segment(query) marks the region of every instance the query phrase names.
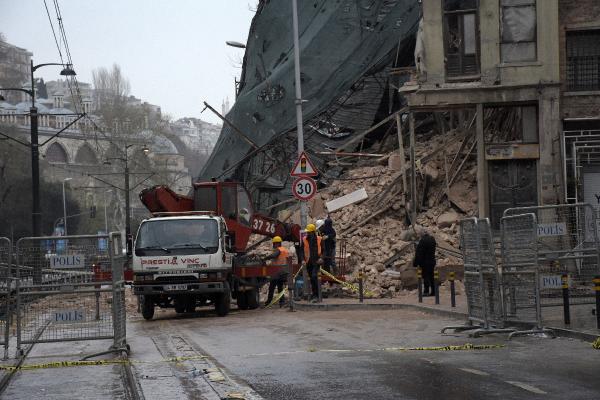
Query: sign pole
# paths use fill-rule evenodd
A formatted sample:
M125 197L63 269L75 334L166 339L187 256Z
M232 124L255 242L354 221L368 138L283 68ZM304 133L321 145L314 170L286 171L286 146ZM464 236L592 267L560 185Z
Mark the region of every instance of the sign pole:
M297 127L298 153L299 157L304 151L303 125L302 104L301 85L300 62L300 53L298 31L298 23L297 0L292 0L293 31L294 53L295 77L295 96ZM307 204L303 200L300 205L300 223L303 229L305 228L307 223Z

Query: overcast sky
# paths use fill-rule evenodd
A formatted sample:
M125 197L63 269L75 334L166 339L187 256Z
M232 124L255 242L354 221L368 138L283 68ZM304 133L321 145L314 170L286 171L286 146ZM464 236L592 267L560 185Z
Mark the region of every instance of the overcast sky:
M222 0L218 1L200 0L58 0L77 77L80 82L92 82L92 69L102 66L109 67L114 63L118 63L131 84L131 93L142 100L161 106L163 111L177 118L185 116L198 117L211 122L221 121L208 110L201 114L204 100L220 111L222 100L228 96L232 104L234 99L234 76L239 77L243 50L225 46L226 39L245 43L256 0ZM33 53L34 63L59 62L59 57L43 0L0 0L0 29L9 43L25 48ZM59 67L44 67L36 71L36 77L53 80L59 77ZM57 23L53 0L46 0L56 30Z

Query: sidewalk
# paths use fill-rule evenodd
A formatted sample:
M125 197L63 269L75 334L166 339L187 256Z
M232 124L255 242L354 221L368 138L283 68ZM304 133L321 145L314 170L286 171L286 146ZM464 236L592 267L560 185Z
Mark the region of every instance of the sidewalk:
M324 298L322 303L313 303L302 301L294 303L298 309L324 310L341 309L391 309L410 308L450 317L461 319L467 319L467 310L466 297L463 295L456 295L456 307L451 307L450 293L443 291L440 294L440 305L435 305L435 297L424 297L422 303L418 302L417 294L407 294L402 296L391 298L383 298L373 299L365 298L363 303L359 302L358 298L335 298L337 297Z
M456 295L456 307L451 307L450 294L444 290L440 294L440 304L436 306L434 297L424 297L422 303L418 302L417 293L411 293L400 297L379 299L369 299L365 298L363 304L356 298L324 298L322 303L313 303L302 301L293 303L298 310L339 310L344 309L349 310L372 309L413 309L466 321L468 314L466 295ZM571 325L564 325L562 307L542 307L543 326L554 329L558 336L573 338L586 341L593 341L600 336L600 329L596 329L596 318L592 313L593 305L577 306L571 305Z
M100 340L96 341L80 341L56 343L46 343L36 344L23 363L22 367L31 368L17 371L1 397L14 400L39 398L48 399L64 399L73 398L98 399L125 398L122 376L123 365L118 362L117 355L110 354L91 359L95 361L106 360L110 364L102 365L57 366L51 367L52 363L61 362L76 362L87 355L106 350L113 342L109 340ZM3 366L16 365L16 360L11 348L10 359L0 361ZM9 371L2 371L3 377L8 376ZM111 364L112 360L117 363Z

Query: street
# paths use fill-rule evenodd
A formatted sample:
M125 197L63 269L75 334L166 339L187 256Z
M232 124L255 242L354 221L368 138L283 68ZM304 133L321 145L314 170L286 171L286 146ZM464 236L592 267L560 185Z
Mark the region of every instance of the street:
M226 318L216 318L214 314L201 312L189 317L178 317L172 312L160 313L154 321L137 320L130 324L129 335L133 351L131 357L135 360L154 350L148 349L157 338L174 337L184 338L197 352L207 355L237 382L245 382L265 399L312 399L316 398L339 399L481 399L485 398L514 399L542 398L549 399L594 399L600 397L600 383L597 378L600 367L600 354L592 349L588 343L562 338L525 337L507 341L505 336L495 335L479 339L469 339L466 333L440 335L441 328L458 322L415 311L304 311L291 313L284 309L235 312ZM194 399L189 380L183 386L159 370L149 371L144 364L134 365L134 371L146 398L155 398L150 388L161 387L161 395L169 393ZM505 347L484 350L405 350L396 349L458 345L466 343L481 345L501 345Z

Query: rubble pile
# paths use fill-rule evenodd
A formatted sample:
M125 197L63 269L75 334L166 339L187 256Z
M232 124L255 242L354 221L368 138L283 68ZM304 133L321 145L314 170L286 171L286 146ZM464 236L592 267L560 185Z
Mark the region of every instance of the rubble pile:
M458 219L475 214L477 199L475 155L464 154L465 160L451 187L446 191L446 184L450 175L449 167L455 156L459 152L464 134L457 129L442 136L424 137L416 143L417 177L420 207L414 230L410 224L410 204L403 187L402 172L397 164L398 152L391 153L371 164L356 167L348 171L346 175L321 192L321 197L325 202L348 194L360 188L365 188L369 196L367 200L347 206L330 214L340 239L346 241L347 254L346 271L348 281L357 282L360 268L365 272L366 288L376 297L389 297L400 296L415 288L417 283L416 272L412 265L417 231L423 229L435 237L438 244L437 263L441 270L462 264L459 258ZM313 218L321 218L326 215L312 215ZM458 293L464 292L459 285ZM408 183L410 178L408 173L406 177ZM410 157L406 154L407 164Z

